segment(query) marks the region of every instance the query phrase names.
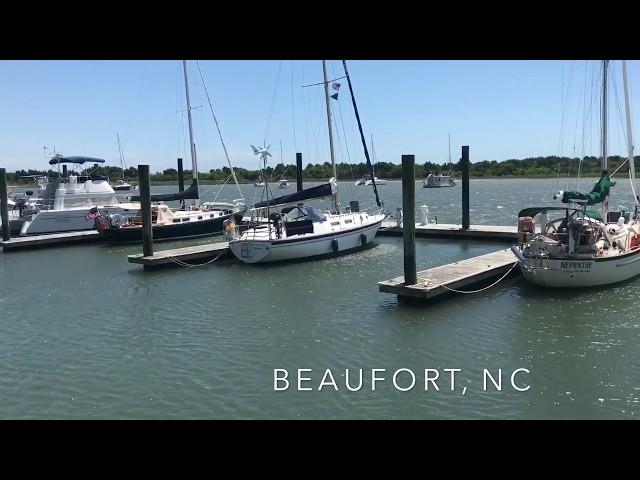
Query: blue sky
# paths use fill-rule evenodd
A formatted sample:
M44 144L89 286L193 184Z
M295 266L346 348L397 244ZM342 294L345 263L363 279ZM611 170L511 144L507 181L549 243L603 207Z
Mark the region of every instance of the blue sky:
M451 134L453 160L458 159L461 145L470 145L471 162L543 155L598 155L597 94L593 94L600 78L598 61L348 61L367 141L373 133L377 161L400 162L401 154L414 153L419 164L426 161L447 162L447 133ZM119 165L116 132L120 135L128 167L147 162L153 172L174 166L178 155L189 161L182 66L180 61L4 61L0 62L0 133L3 147L0 166L12 171L19 168L46 168L43 145L68 155L87 155L106 159L109 164ZM322 86L302 88L303 84L322 82L321 61L204 61L200 64L233 164L254 169L258 165L249 145L261 145L268 130L267 144L271 144L273 166L280 161L280 141L285 163L295 163L295 151L302 151L305 164L329 161L326 118ZM227 165L195 63L189 61L189 76L199 168L203 171ZM341 80L339 102L332 101L337 133L337 161L363 162L364 158L345 80ZM614 62L612 74L617 83L618 107L611 87L611 153L624 154L625 145L619 117L623 118L621 62ZM638 62L629 62L633 113L640 111L640 102L632 93L639 90L640 68ZM341 61L328 61L329 76L343 76ZM585 103L594 105L590 119L585 120ZM634 125L634 138L638 138L638 130Z

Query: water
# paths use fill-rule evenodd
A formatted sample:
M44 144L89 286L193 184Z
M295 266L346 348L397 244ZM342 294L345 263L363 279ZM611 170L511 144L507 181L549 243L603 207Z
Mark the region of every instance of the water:
M398 306L395 296L377 292L377 282L402 274L402 238L378 237L374 248L337 258L282 265L247 265L232 261L196 268L179 268L149 272L127 262L126 255L140 252L140 246L80 246L0 254L0 418L144 418L296 418L411 419L472 418L633 418L640 415L640 318L636 304L640 279L610 288L555 292L535 287L515 276L482 293L454 297L428 305ZM472 224L513 224L520 207L549 204L556 180L471 180ZM504 248L500 243L419 239L417 243L418 268L422 269ZM418 188L415 197L443 222L460 222L460 187L437 189ZM401 200L399 181L379 187L387 208L394 213ZM402 392L392 384L393 373L404 367L416 375L414 390ZM497 378L498 368L503 370L502 391L482 388L485 367ZM291 384L287 391L274 391L273 369L288 369ZM306 369L311 381L301 383L314 391L297 391L296 369ZM439 369L438 391L424 381L424 369ZM358 383L358 369L364 369L363 387L352 393L345 386L345 369L349 369L350 387ZM330 368L339 391L328 384L318 391L325 370ZM511 386L510 374L521 367L530 370L515 377L515 386L531 388L521 393ZM369 187L360 187L358 197L363 204L374 200ZM410 386L410 374L403 370L397 377L398 387ZM238 191L226 186L218 200L238 198ZM448 369L462 369L451 392ZM371 370L387 369L376 374L383 378L372 392ZM216 191L213 186L204 186L204 199L212 199ZM251 201L256 187L245 185L242 189ZM164 243L158 249L189 244L185 241ZM156 187L153 191L170 191L172 187ZM345 188L343 203L352 197Z

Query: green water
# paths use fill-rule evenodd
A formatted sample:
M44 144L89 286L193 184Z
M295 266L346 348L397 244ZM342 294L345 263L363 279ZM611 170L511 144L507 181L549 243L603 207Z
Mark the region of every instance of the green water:
M372 249L337 258L278 265L247 265L231 260L197 268L177 268L148 272L127 262L126 255L139 252L141 247L89 245L0 254L0 418L88 418L339 419L448 418L633 418L640 415L640 321L637 307L640 278L615 287L577 291L549 291L529 285L520 277L510 278L483 293L453 297L428 305L398 305L395 296L378 292L377 282L402 274L402 238L378 237ZM472 223L514 224L519 207L550 204L556 180L472 180L471 185ZM419 239L416 244L419 270L492 251L508 245L484 242ZM417 205L427 204L440 222L460 222L460 188L424 189L417 187ZM391 380L397 369L410 369L416 376L415 388L403 393ZM386 206L393 214L400 201L400 182L379 187ZM356 194L363 205L373 200L369 187L344 188L343 202ZM274 391L274 369L288 369L290 384L287 391ZM502 392L491 383L483 389L483 371L486 367L496 378L498 369L503 371ZM358 392L345 387L345 368L350 370L350 386L357 384L359 369L363 369L363 386ZM439 370L438 390L424 380L424 369ZM311 369L302 385L313 391L297 391L296 369ZM326 369L331 369L338 391L328 383L318 390ZM385 378L372 390L371 369L386 369L376 375ZM510 374L519 367L529 371L514 378L520 392L511 386ZM219 200L237 198L239 193L226 186ZM452 392L447 369L460 369ZM411 383L405 370L396 379L402 389ZM211 200L217 189L206 185L203 196ZM256 187L245 185L242 189L251 201ZM630 197L613 198L612 208L629 201ZM185 241L156 245L161 249L190 243ZM156 187L154 191L169 191L171 187Z

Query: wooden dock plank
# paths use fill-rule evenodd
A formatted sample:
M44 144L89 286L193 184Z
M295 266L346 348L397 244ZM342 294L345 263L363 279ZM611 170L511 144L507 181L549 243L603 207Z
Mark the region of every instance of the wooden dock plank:
M33 235L16 237L6 241L0 241L0 246L6 252L21 249L36 248L45 246L50 247L77 244L82 243L95 242L101 240L97 230L86 230L84 231L79 231L39 235Z
M449 289L464 289L480 282L507 273L517 260L510 249L506 249L418 272L418 283L414 285L405 285L403 275L392 279L378 283L380 292L390 293L402 296L429 299L450 291Z
M460 224L434 224L430 223L426 225L416 224L415 229L415 233L416 237L464 238L481 238L491 240L500 240L511 241L517 239L517 226L474 225L471 225L469 229L463 229ZM402 235L403 229L394 222L390 221L384 221L378 231L378 235L382 235L397 236Z
M201 262L217 258L227 258L231 253L228 242L221 242L209 244L192 246L166 250L157 251L151 256L144 256L143 254L129 255L128 258L129 263L141 264L145 267L152 267L174 265L179 265L180 262L189 263L197 260Z

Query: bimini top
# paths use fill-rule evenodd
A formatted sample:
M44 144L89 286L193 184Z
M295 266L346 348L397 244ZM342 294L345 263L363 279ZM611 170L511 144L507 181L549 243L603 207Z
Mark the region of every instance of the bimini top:
M526 208L522 210L518 213L518 218L525 217L534 217L535 215L549 211L570 211L573 213L580 209L565 207L532 207L530 208ZM600 213L596 212L597 211L586 210L585 214L592 219L601 221L602 217Z
M105 160L97 158L92 157L80 156L64 157L60 156L57 156L49 160L49 164L51 165L64 163L83 164L87 162L94 163L105 163Z

